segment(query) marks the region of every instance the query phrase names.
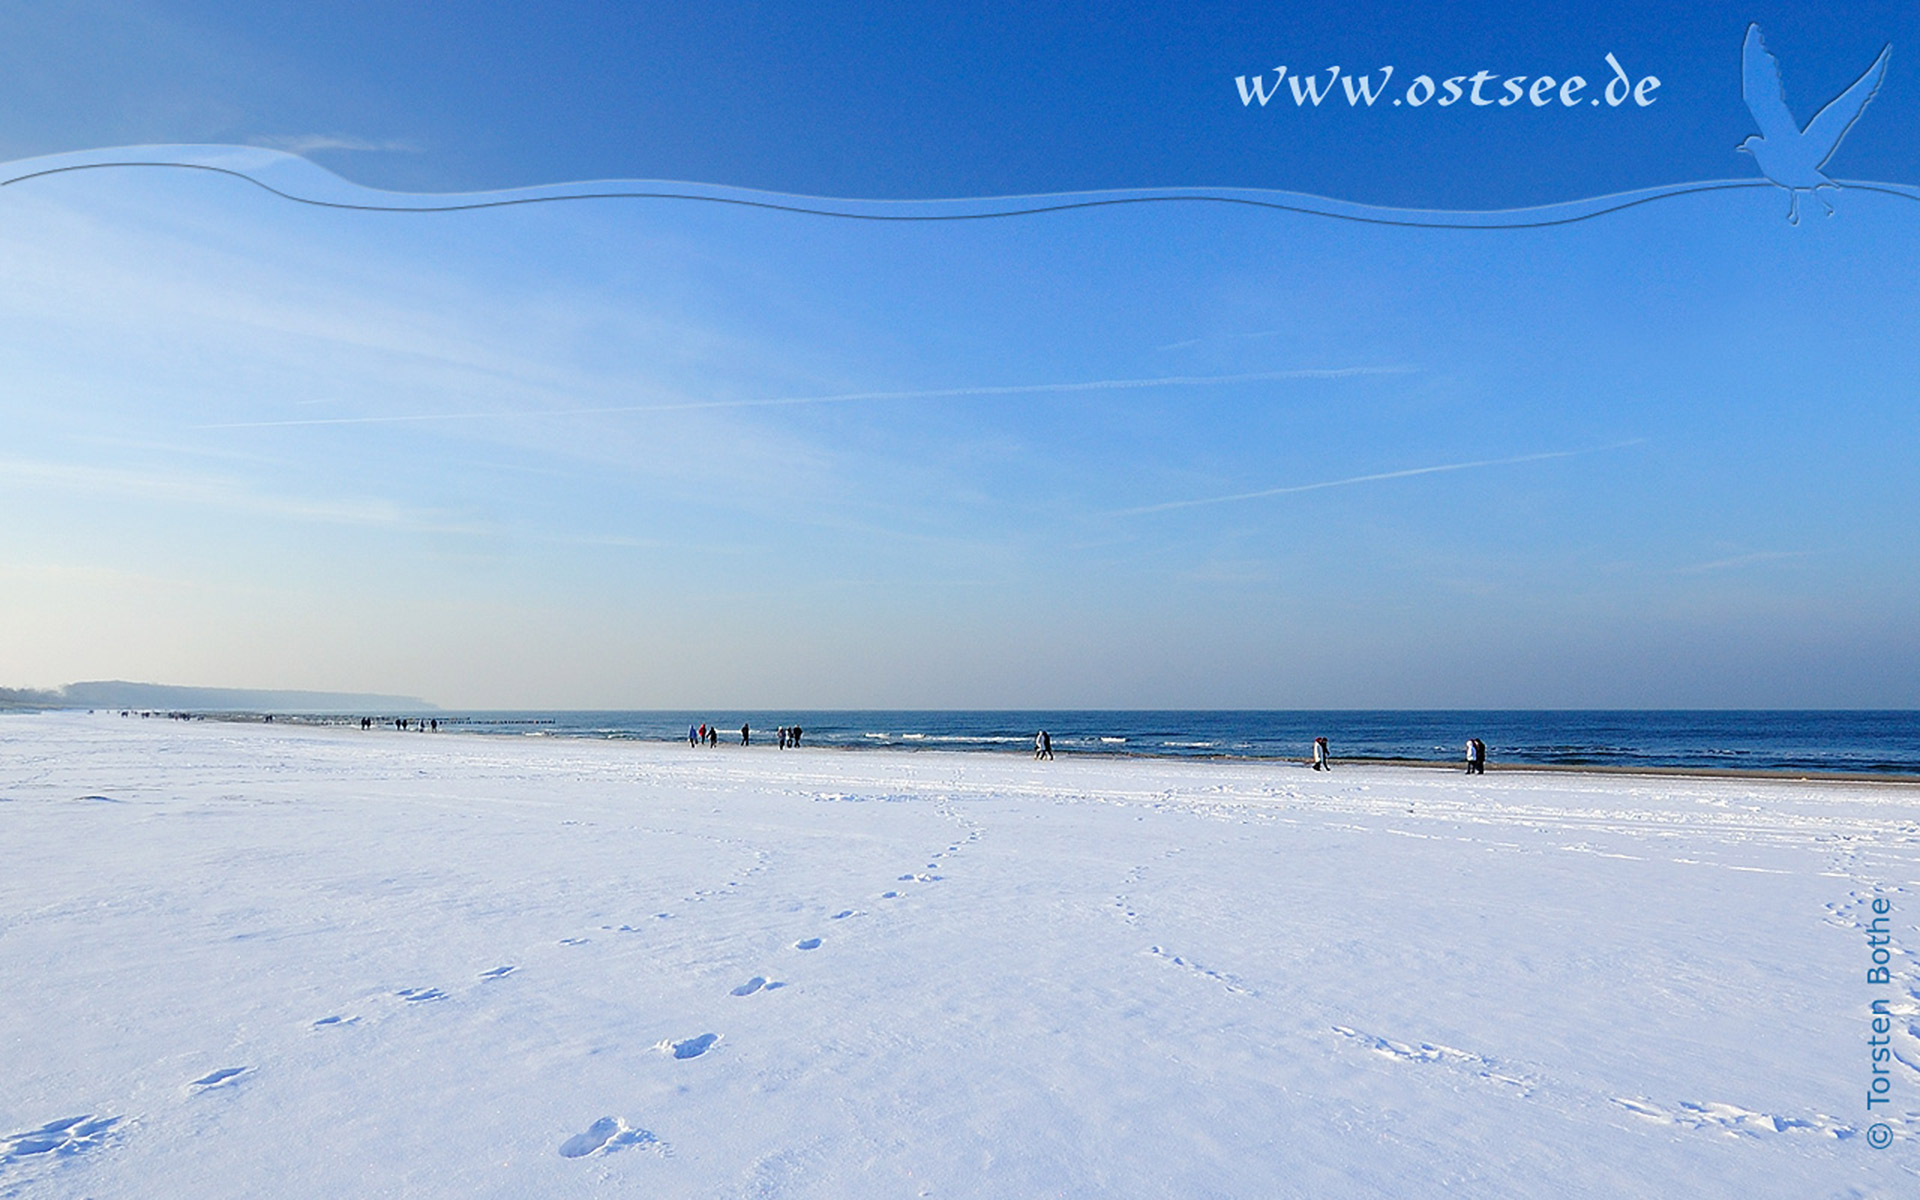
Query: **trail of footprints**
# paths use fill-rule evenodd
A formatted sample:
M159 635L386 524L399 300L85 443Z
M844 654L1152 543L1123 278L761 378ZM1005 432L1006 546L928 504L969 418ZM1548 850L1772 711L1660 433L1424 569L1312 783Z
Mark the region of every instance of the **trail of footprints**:
M581 1158L610 1153L631 1145L643 1146L663 1155L672 1151L650 1131L630 1126L624 1118L603 1115L584 1132L565 1139L557 1151L562 1157ZM977 825L952 809L942 797L941 814L968 829L966 836L949 844L944 851L933 854L923 869L900 875L895 882L934 883L945 877L935 873L943 855L954 854L980 837ZM681 1039L664 1039L652 1048L679 1061L704 1057L723 1041L720 1034L708 1032ZM766 994L790 986L784 981L757 974L728 990L731 997L744 998ZM792 943L793 951L808 952L820 949L824 943L822 936L808 936ZM864 910L846 908L830 915L828 920L841 921L866 915ZM686 900L690 903L726 893L719 889L699 891ZM837 793L816 795L818 801L843 801L864 799ZM901 893L896 888L881 893L880 899L898 899ZM577 944L585 939L567 939L562 944ZM628 926L620 926L620 932L637 931ZM655 918L668 919L671 914L657 913ZM916 798L888 796L887 800Z
M1669 1110L1648 1100L1612 1097L1611 1102L1639 1117L1657 1123L1740 1137L1749 1137L1793 1133L1816 1133L1840 1139L1856 1137L1861 1130L1824 1114L1814 1113L1804 1117L1793 1117L1759 1112L1724 1103L1681 1101Z
M1812 1133L1839 1139L1856 1138L1862 1130L1823 1113L1811 1112L1798 1116L1761 1112L1722 1102L1680 1101L1667 1107L1644 1097L1605 1096L1605 1101L1639 1118L1654 1123L1733 1137L1762 1138L1786 1134ZM1504 1089L1520 1099L1533 1098L1538 1091L1560 1091L1559 1107L1587 1107L1599 1101L1599 1096L1580 1097L1567 1095L1563 1089L1542 1084L1537 1078L1485 1056L1430 1042L1407 1043L1336 1024L1330 1030L1360 1047L1397 1063L1437 1068ZM1908 1120L1920 1118L1920 1113L1907 1113Z
M1886 1009L1892 1020L1890 1053L1895 1063L1904 1068L1912 1081L1920 1081L1920 971L1900 938L1894 938L1888 948L1892 955L1890 987L1899 988L1898 996L1886 997ZM1854 932L1863 947L1867 944L1868 923L1875 917L1871 905L1877 894L1893 901L1896 908L1905 908L1910 902L1907 888L1894 886L1877 893L1871 888L1849 890L1845 900L1827 904L1826 924Z
M0 1167L70 1159L106 1144L126 1118L88 1113L52 1121L42 1126L0 1137ZM560 1156L571 1159L596 1157L635 1147L663 1156L672 1154L670 1146L649 1130L630 1124L625 1118L609 1115L596 1119L586 1129L565 1139L557 1149ZM941 814L966 829L966 834L931 856L924 868L900 875L895 882L922 884L941 882L945 877L937 873L940 859L980 839L978 825L952 809L942 796ZM181 1092L190 1098L214 1091L235 1088L254 1074L254 1066L242 1065L216 1068L184 1084ZM678 1061L705 1057L723 1041L720 1033L706 1032L685 1038L664 1040L654 1048ZM392 991L389 996L404 1009L453 1000L454 994L438 986L410 986ZM790 986L786 981L755 975L729 990L730 997L741 998L767 994ZM361 1014L334 1013L313 1020L308 1027L316 1032L344 1029L361 1024ZM482 987L519 972L517 964L504 964L479 973L475 983ZM825 944L821 936L808 936L791 944L798 953L818 950ZM695 904L728 894L726 889L700 889L684 900ZM865 910L846 908L830 915L829 920L840 921L867 915ZM764 869L768 854L755 852L756 864L744 874L751 875ZM612 933L640 933L640 926L601 926ZM588 945L590 937L560 938L560 946ZM898 899L901 891L893 889L880 894L882 899ZM671 912L654 913L655 920L672 920ZM835 795L817 799L855 799ZM728 882L726 888L738 888L738 880ZM921 797L883 797L887 799L917 799Z
M1367 1033L1342 1025L1333 1025L1332 1031L1381 1056L1403 1063L1432 1063L1467 1074L1485 1082L1516 1089L1520 1096L1530 1096L1537 1085L1532 1078L1512 1073L1484 1056L1442 1045L1425 1042L1409 1044Z

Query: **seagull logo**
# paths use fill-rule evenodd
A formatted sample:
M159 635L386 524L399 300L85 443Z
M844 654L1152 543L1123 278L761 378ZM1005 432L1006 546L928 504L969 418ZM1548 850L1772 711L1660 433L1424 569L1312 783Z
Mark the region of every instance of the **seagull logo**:
M1818 189L1839 187L1822 169L1875 93L1884 76L1891 47L1886 45L1872 65L1845 91L1822 108L1802 130L1786 105L1777 60L1766 48L1758 24L1749 25L1743 46L1742 83L1744 99L1761 133L1745 139L1736 149L1752 155L1765 178L1790 192L1789 222L1798 224L1800 193L1809 192L1819 199L1830 217L1835 209Z

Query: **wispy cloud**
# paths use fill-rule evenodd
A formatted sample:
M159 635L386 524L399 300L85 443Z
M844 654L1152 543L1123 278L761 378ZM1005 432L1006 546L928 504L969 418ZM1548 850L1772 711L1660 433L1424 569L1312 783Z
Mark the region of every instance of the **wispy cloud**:
M1813 552L1804 551L1762 551L1723 558L1673 569L1675 574L1687 574L1704 573L1761 563L1795 559L1806 557Z
M1181 340L1155 347L1159 351L1164 351L1188 348L1205 343L1225 342L1235 340L1251 340L1264 339L1279 336L1285 330L1268 330L1233 334L1205 335Z
M78 488L319 523L394 527L420 531L477 534L496 532L487 526L443 521L378 499L330 501L270 495L235 480L211 476L22 460L0 460L0 478L15 486L30 483Z
M1610 451L1644 443L1647 439L1638 438L1613 444L1585 449L1547 452L1498 459L1469 461L1413 468L1220 496L1173 501L1110 512L1108 516L1135 516L1187 508L1245 501L1434 474L1568 458Z
M560 417L869 402L1070 393L1167 387L1187 387L1290 380L1335 379L1361 376L1408 374L1412 367L1366 367L1316 368L1211 376L1177 376L908 390L855 392L829 395L716 400L558 409L480 411L213 423L194 427L201 429L226 429L464 421L492 418Z
M40 485L135 496L145 500L188 505L310 523L384 528L403 532L449 534L475 538L500 538L560 545L634 549L685 548L681 543L653 538L562 529L553 531L522 523L451 519L442 513L407 508L381 498L322 500L271 494L240 480L218 476L26 460L0 460L0 486ZM694 548L721 553L731 552L733 547L700 541Z
M249 139L250 144L281 150L298 155L305 155L318 151L338 150L342 151L419 153L420 147L414 144L397 140L371 140L348 135L328 134L302 134L298 135L263 135Z

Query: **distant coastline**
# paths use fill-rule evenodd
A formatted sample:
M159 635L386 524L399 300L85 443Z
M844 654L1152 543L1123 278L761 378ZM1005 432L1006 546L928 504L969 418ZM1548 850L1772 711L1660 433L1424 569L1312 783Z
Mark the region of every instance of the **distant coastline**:
M0 689L0 710L36 710L74 708L159 710L206 713L331 713L369 709L413 714L438 712L438 707L415 697L311 691L194 687L111 680L72 683L56 690Z

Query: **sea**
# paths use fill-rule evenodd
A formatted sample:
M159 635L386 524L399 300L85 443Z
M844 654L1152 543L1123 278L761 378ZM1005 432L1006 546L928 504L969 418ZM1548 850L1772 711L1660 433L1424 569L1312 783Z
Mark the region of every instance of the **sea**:
M689 726L716 725L722 746L739 746L743 724L754 745L774 746L778 726L799 726L802 746L857 751L955 751L1030 755L1037 731L1048 731L1056 755L1215 759L1305 759L1315 737L1327 737L1333 758L1418 762L1463 760L1469 737L1486 742L1490 762L1578 767L1727 769L1778 772L1920 775L1920 711L1638 710L1459 711L1111 710L1016 711L735 710L443 712L431 714L441 729L514 736L686 742Z

